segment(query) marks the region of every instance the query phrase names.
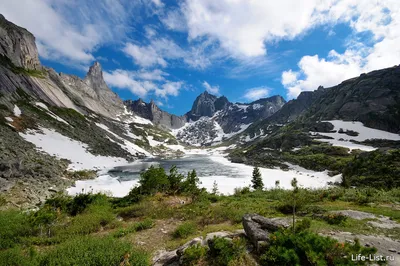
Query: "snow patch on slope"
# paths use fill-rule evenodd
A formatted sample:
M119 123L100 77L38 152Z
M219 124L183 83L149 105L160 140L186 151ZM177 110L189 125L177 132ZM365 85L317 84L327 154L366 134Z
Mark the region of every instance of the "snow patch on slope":
M17 117L21 116L22 112L18 106L16 105L14 105L14 107L13 112L16 117Z
M361 142L370 139L383 139L400 141L400 135L381 130L370 128L363 125L363 123L354 121L329 120L321 122L328 122L333 125L336 132L332 133L318 132L309 132L312 134L318 134L334 138L332 139L316 139L319 141L331 143L332 145L345 147L351 149L359 149L367 151L375 150L376 148L369 146L352 143L351 140L357 141ZM338 133L339 129L343 129L343 131L349 130L357 132L359 136L350 136L344 133Z
M119 136L110 130L106 125L99 123L95 123L96 125L109 133L115 137L123 142L123 144L117 142L121 147L133 155L137 154L138 153L142 153L147 156L150 157L152 157L152 155L148 152L142 148L135 144Z
M132 112L128 110L127 110L126 106L124 106L124 110L121 114L115 115L117 116L117 120L121 121L127 124L133 123L142 124L146 124L153 125L153 123L149 120L136 115Z
M58 121L59 121L66 124L70 126L70 124L63 119L58 116L49 110L47 106L43 103L39 102L36 102L35 104L42 109L43 109L52 117Z
M84 143L69 138L51 129L42 128L38 131L31 130L26 133L19 133L24 139L36 145L37 148L51 155L53 155L59 158L67 159L71 161L69 168L72 170L95 169L102 169L111 168L119 165L123 165L128 163L124 158L105 156L96 156L87 151L88 145Z

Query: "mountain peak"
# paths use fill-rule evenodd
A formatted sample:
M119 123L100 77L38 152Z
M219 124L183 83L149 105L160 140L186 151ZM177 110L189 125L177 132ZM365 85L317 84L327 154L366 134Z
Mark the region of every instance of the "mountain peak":
M100 63L97 61L95 61L93 65L90 67L88 72L87 75L88 76L100 78L100 77L103 78L102 72L102 68Z

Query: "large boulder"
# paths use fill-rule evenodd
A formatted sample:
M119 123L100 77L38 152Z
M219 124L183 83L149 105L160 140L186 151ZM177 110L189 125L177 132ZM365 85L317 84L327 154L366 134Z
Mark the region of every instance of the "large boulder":
M247 236L256 248L258 251L260 242L269 243L269 237L270 233L277 231L280 229L284 229L290 226L285 220L273 218L267 218L257 214L245 214L242 219L243 227Z

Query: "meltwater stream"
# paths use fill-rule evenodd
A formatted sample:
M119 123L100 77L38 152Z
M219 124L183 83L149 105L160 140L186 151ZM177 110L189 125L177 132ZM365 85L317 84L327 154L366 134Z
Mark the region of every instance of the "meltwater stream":
M131 188L137 184L140 177L140 173L153 165L161 166L168 171L175 164L178 168L179 172L186 175L188 171L195 169L201 182L201 186L208 190L212 189L214 181L217 183L219 192L225 194L232 194L235 188L248 186L251 184L252 166L231 162L226 158L221 155L197 155L188 155L182 158L174 159L159 159L153 158L137 161L131 164L115 167L97 178L93 180L89 180L77 181L74 187L67 189L68 193L72 195L84 192L102 192L107 193L116 197L122 197L128 194ZM298 180L298 184L304 187L315 188L327 186L328 182L334 182L339 180L340 176L329 177L326 171L322 172L316 172L292 165L290 170L286 171L279 169L260 168L262 175L265 187L270 188L275 187L275 181L279 179L280 187L285 188L290 188L290 182L295 176Z

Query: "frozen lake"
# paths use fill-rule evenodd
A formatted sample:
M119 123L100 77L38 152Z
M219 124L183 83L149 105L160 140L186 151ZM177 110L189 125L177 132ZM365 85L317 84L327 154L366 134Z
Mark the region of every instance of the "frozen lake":
M195 155L188 155L182 158L176 159L159 159L153 158L137 161L131 164L115 167L107 172L107 171L102 172L97 179L89 180L77 181L75 186L68 189L68 193L72 195L83 192L104 192L117 197L122 197L128 194L131 188L136 185L140 177L140 173L152 165L159 165L168 171L173 165L177 166L179 171L185 175L194 168L201 181L201 187L205 187L209 192L212 188L215 180L218 185L219 192L225 194L232 194L235 188L249 186L251 183L251 178L253 167L243 164L233 163L221 155L213 155L197 154ZM328 182L340 181L340 176L329 177L326 171L322 172L316 172L299 167L290 165L291 170L285 171L277 169L260 168L265 186L267 188L271 188L275 186L275 181L279 180L281 188L291 188L290 182L295 176L300 186L311 188L317 188L326 187Z

